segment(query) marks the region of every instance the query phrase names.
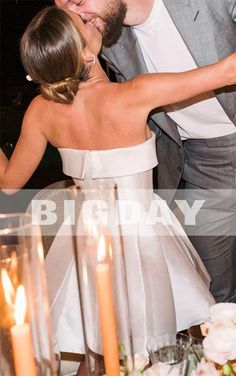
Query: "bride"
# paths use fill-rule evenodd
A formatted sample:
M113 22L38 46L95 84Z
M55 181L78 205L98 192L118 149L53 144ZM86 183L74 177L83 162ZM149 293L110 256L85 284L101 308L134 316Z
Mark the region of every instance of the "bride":
M152 169L158 164L155 147L155 136L147 126L147 119L151 110L160 106L181 101L207 91L236 83L236 54L231 55L218 63L198 69L182 73L146 74L121 84L111 83L101 67L97 56L101 48L101 35L90 22L85 22L75 13L52 7L48 7L35 16L27 28L21 40L21 58L26 71L32 80L40 84L41 94L34 98L25 114L20 137L10 160L0 150L0 186L6 193L11 194L23 187L38 165L43 155L48 141L58 149L61 155L64 173L73 178L76 184L80 181L102 179L115 182L119 189L152 189ZM209 278L202 263L177 220L166 206L165 213L172 218L173 226L169 226L159 223L151 237L142 238L138 233L136 239L127 239L124 243L124 252L128 255L128 249L132 249L132 257L126 259L129 270L128 288L132 289L131 300L131 311L132 319L142 334L142 343L137 344L143 351L148 336L187 328L192 325L204 321L208 314L209 307L214 301L209 291ZM60 351L84 352L79 317L80 313L75 288L75 270L73 265L64 275L59 275L61 281L59 291L54 291L55 299L52 303L53 323ZM46 260L49 281L58 278L55 265L63 261L63 254L55 254L58 245L56 237ZM141 203L151 205L151 198L139 195L134 198ZM159 232L164 232L166 236L158 236ZM150 317L154 317L154 323L150 324Z

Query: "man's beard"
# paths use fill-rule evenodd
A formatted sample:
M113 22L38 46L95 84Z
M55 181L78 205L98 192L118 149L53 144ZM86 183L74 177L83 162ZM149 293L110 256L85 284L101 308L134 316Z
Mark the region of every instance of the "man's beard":
M107 9L106 14L103 18L104 25L104 29L102 33L103 40L103 44L105 47L109 47L116 43L120 36L122 32L122 28L123 24L126 14L127 10L127 6L124 2L123 0L113 0L111 4L112 5L107 6Z

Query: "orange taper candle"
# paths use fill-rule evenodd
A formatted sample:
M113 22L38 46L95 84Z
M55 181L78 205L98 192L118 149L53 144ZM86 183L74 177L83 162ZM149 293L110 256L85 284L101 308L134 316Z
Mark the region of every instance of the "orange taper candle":
M107 263L104 261L106 254L106 246L104 236L101 236L99 240L98 251L98 260L99 262L96 268L97 282L98 298L102 343L104 358L105 368L106 372L106 376L119 376L120 374L119 357L115 313L112 294L111 275L109 263Z
M10 329L12 345L13 353L14 364L15 368L16 376L27 376L25 375L33 376L37 375L35 362L34 357L32 338L31 336L30 327L28 323L24 323L24 320L26 308L26 301L24 288L21 284L17 289L15 307L15 312L16 324Z

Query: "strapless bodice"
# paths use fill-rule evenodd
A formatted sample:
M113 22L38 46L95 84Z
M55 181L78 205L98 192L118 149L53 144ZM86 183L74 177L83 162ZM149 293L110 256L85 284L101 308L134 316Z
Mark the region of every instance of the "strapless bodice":
M62 159L63 171L65 174L71 176L76 181L77 179L82 180L99 179L116 178L139 174L145 172L150 171L157 165L157 161L155 139L155 135L153 132L151 138L144 142L135 146L104 150L82 150L63 148L58 148L60 154Z

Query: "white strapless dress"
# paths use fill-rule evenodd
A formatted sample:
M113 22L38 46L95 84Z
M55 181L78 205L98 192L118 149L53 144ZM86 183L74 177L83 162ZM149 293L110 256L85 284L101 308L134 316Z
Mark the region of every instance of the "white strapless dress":
M137 338L143 338L137 342L136 351L145 352L146 344L148 337L170 332L180 331L194 325L201 323L208 318L209 308L215 302L209 291L210 279L202 262L178 221L166 204L162 201L162 214L168 218L167 225L160 221L152 227L151 234L144 236L145 231L141 226L137 226L136 236L124 236L123 240L126 268L128 272L128 287L132 292L130 296L131 316L136 324ZM63 148L59 149L63 164L63 170L65 174L72 177L76 185L82 180L106 179L116 183L118 188L118 197L122 199L123 192L129 192L131 199L143 205L146 210L150 207L152 200L162 200L153 193L152 180L152 170L157 164L155 136L152 132L152 137L145 142L136 146L109 150L88 151ZM78 295L75 266L72 249L72 241L70 237L60 237L60 230L53 242L45 261L49 290L53 328L60 350L79 353L84 353L81 318Z

